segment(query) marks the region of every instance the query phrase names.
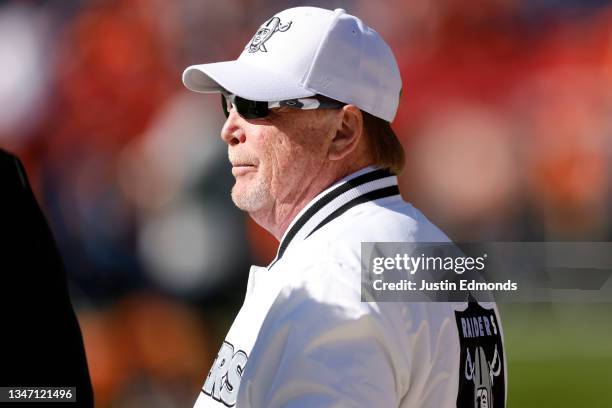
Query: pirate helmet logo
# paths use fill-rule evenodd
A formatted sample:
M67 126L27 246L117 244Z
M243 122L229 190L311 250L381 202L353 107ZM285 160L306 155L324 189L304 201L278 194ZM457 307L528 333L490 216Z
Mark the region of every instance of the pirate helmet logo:
M461 408L505 408L505 373L503 340L500 332L498 318L495 310L485 308L476 302L469 302L468 307L462 311L455 310L455 314L460 345L460 366L456 407Z
M267 50L265 46L265 42L269 40L274 33L279 31L284 32L288 30L291 26L292 22L291 21L285 24L281 24L281 21L279 17L274 17L270 19L259 28L251 40L247 47L250 53L254 53L258 51L267 52Z
M474 408L493 408L493 398L492 388L495 377L499 376L501 368L498 351L495 349L493 360L490 364L487 360L483 347L477 347L474 351L474 363L468 350L466 359L465 372L466 379L473 381L474 387Z

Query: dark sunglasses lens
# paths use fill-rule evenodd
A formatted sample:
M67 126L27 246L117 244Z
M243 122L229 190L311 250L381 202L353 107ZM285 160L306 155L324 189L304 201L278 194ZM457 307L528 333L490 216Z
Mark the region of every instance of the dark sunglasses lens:
M233 101L233 105L236 109L239 115L246 119L257 119L266 117L269 113L268 102L251 101L234 95ZM221 104L226 118L229 117L229 112L231 108L228 105L228 96L221 94Z
M269 113L268 103L266 102L254 102L250 113L251 113L253 119L260 118L265 118Z
M269 112L268 107L268 103L266 102L253 101L249 100L236 96L234 100L234 103L239 114L243 117L247 119L254 119L263 118L267 116Z
M221 94L221 102L223 111L226 118L230 117L229 116L229 111L227 103L227 100L225 95Z

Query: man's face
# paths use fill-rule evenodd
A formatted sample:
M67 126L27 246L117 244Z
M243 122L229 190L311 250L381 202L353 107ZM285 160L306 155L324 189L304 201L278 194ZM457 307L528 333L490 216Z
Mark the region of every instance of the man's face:
M228 145L228 154L236 182L232 190L232 198L237 207L251 213L261 211L273 210L275 206L292 203L298 200L304 189L324 167L327 161L328 136L333 130L335 117L332 111L316 110L306 111L288 108L273 109L265 119L244 120L233 108L221 131L221 137Z

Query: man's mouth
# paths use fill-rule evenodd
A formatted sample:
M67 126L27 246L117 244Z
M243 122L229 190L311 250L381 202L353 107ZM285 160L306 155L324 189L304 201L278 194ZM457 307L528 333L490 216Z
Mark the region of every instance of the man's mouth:
M232 174L236 177L244 175L253 172L257 171L257 166L253 164L247 163L232 163Z

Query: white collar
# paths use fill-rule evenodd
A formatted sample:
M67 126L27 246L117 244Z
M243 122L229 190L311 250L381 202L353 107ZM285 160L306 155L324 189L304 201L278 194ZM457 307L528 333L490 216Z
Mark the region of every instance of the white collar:
M378 169L372 166L368 166L340 180L319 194L313 199L296 215L283 235L275 258L268 267L269 270L283 255L291 244L307 239L310 235L354 206L370 201L399 194L396 176L386 170Z

